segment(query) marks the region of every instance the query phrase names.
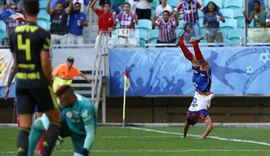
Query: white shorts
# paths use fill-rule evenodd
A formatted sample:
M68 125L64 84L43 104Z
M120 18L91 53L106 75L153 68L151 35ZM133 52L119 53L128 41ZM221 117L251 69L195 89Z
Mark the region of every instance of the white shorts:
M67 43L67 34L63 35L51 34L51 38L53 46L54 45L58 45L58 44L62 45L66 45Z
M84 44L84 40L83 36L74 35L70 33L68 35L67 43L68 45L72 45L77 44L77 45Z
M188 110L191 111L198 111L203 109L208 110L208 108L209 108L211 104L211 100L214 98L214 94L212 93L208 95L204 95L199 93L199 92L196 91L191 104Z

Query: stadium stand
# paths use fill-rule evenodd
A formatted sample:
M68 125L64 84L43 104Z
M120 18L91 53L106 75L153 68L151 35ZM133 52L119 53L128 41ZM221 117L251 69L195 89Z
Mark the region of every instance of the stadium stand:
M240 8L239 9L243 8L243 1L241 0L224 0L224 8L236 9Z
M233 29L228 32L228 38L230 42L230 44L235 46L236 45L242 44L243 43L244 33L244 29L237 28L239 29Z
M173 8L177 8L179 4L179 1L177 0L167 0L167 4L168 4Z
M150 30L148 33L148 43L151 44L155 44L157 41L159 34L159 30L157 29L152 29L154 30Z
M204 0L203 6L205 6L211 1L212 1L220 8L224 7L223 6L222 0L213 0L215 1L211 0Z
M231 9L220 9L220 11L224 17L226 21L228 19L233 19L234 17L234 11Z
M47 3L48 5L48 0L40 0L39 3L39 8L42 9L46 9Z

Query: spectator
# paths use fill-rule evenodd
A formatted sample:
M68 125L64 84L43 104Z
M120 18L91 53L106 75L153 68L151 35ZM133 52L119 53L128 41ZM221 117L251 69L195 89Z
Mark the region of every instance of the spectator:
M154 26L158 26L159 30L159 37L157 41L157 43L175 43L176 39L176 35L175 30L177 28L178 24L177 12L174 12L173 16L175 17L170 17L171 15L169 11L168 10L164 10L162 14L162 18L158 18L155 22L152 23L154 28Z
M67 44L67 23L68 15L72 9L73 8L72 1L74 0L69 0L69 7L65 9L64 8L63 4L60 2L57 3L55 9L56 10L52 10L51 11L50 6L52 0L49 0L46 9L47 13L51 16L51 25L50 30L52 43L55 44L59 44L63 45Z
M250 16L252 9L253 11L254 3L255 1L259 1L261 5L261 9L264 10L268 9L267 8L267 4L265 4L265 0L248 0L248 16Z
M162 13L164 10L168 10L172 15L173 11L172 7L168 4L167 5L167 0L160 0L161 2L161 4L157 6L155 11L154 14L156 17L157 18L158 18L162 17Z
M198 36L200 33L200 29L198 15L198 7L201 10L203 10L203 8L200 3L195 0L186 0L181 3L180 4L177 8L178 11L183 10L184 14L184 21L192 24L193 34L193 36Z
M15 5L17 10L15 11L20 12L22 13L23 5L23 0L6 0L5 8L8 8L6 9L10 8L11 5Z
M85 6L89 6L88 5L90 1L91 0L74 0L73 2L74 6L76 2L79 2L81 5L81 12L85 12Z
M69 6L69 0L51 0L50 7L51 10L55 10L55 8L57 4L58 3L62 3L63 7L66 8Z
M270 11L267 15L266 20L266 26L269 27L270 27Z
M112 6L112 12L116 12L116 14L117 14L123 11L122 5L125 3L125 0L110 0L110 2Z
M88 26L88 22L86 18L86 14L80 11L81 9L81 3L77 2L76 2L74 6L75 7L73 12L70 15L69 23L68 28L68 41L67 41L69 45L74 44L82 44L84 43L83 38L83 27L87 27Z
M5 37L6 38L3 38L2 42L2 46L6 46L4 47L9 46L9 38Z
M132 12L131 13L131 8L129 3L125 3L124 6L124 12L119 13L116 18L116 14L114 11L113 18L115 23L120 23L120 29L133 29L134 31L135 27L135 23L137 26L138 22L138 18L136 13Z
M185 32L184 33L184 45L185 43L187 47L188 46L190 45L189 42L192 36L193 36L192 33L193 35L192 24L190 23L185 23L183 28Z
M262 10L260 1L254 1L254 7L252 12L251 13L249 17L248 18L244 10L243 14L245 18L247 23L250 24L253 18L255 19L254 22L254 27L260 28L261 27L265 27L266 17L267 12L266 12L263 10Z
M136 13L138 17L138 19L149 19L150 21L151 17L151 5L153 1L154 0L137 0L136 9Z
M10 36L13 31L14 30L16 26L23 24L24 24L25 19L23 15L24 14L19 13L15 10L17 10L17 8L15 4L10 4L9 7L9 9L5 11L10 11L11 14L5 21L7 25L8 31L8 36Z
M74 66L73 67L74 59L72 56L69 56L65 64L61 64L54 69L52 73L52 74L55 78L53 84L53 88L55 92L63 85L71 85L72 83L72 79L77 76L81 76L82 77L90 83L92 82L92 79L88 77L80 71Z
M113 30L115 25L113 21L113 16L110 10L111 5L110 4L109 2L105 2L102 7L102 10L97 8L95 8L95 4L97 0L93 0L90 5L90 6L97 15L98 17L98 25L99 29L97 38L96 39L96 44L97 46L100 36L100 32L103 31L110 32L109 35L110 37L111 35L111 31Z
M213 2L211 0L203 10L204 14L203 25L206 29L206 38L209 44L210 43L214 43L214 39L215 40L219 43L223 43L223 39L222 32L221 32L219 23L220 21L225 22L225 20L223 16L219 11L219 7Z

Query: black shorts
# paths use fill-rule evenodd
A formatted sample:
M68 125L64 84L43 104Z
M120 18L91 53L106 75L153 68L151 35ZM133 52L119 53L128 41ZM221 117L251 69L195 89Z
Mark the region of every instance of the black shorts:
M55 109L58 109L58 106L56 101L56 97L51 87L42 85L43 86L29 88L21 87L16 87L17 107L18 113L21 114L31 114L35 112L35 106L37 106L38 112L44 112Z

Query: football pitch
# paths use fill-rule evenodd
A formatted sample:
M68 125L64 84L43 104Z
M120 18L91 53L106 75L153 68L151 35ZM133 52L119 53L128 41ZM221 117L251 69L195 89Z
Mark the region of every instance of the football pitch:
M127 127L123 128L119 127L110 127L100 126L98 128L93 147L90 155L93 156L179 156L187 155L191 156L195 155L206 156L237 156L241 155L250 156L270 156L270 128L246 128L224 127L215 127L214 129L208 138L204 140L199 140L200 134L204 131L205 127L190 127L188 138L182 139L180 137L183 127ZM16 154L15 144L17 128L0 128L0 156L15 156ZM61 150L55 150L52 156L73 156L73 148L70 139L66 138Z

